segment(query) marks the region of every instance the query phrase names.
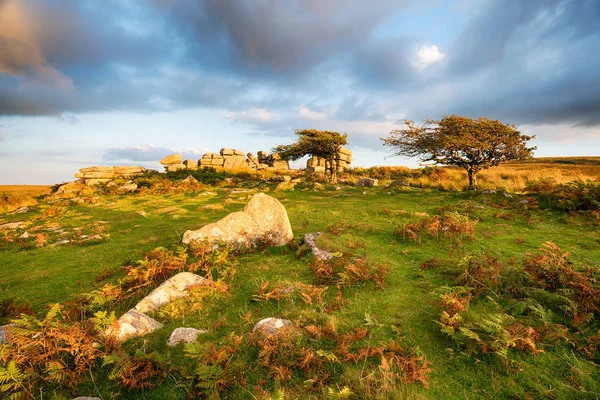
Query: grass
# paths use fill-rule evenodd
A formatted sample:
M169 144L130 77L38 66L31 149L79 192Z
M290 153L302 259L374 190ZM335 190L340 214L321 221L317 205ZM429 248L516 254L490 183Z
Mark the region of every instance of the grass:
M435 306L435 294L441 287L454 284L452 279L436 270L421 270L420 265L432 258L458 259L467 254L490 253L504 261L517 263L548 240L571 253L574 264L598 269L598 225L585 217L523 207L518 196L510 198L497 194L446 192L422 188L359 188L344 186L341 191L329 186L274 192L275 184L261 186L286 206L297 242L308 232L326 232L317 240L322 247L366 256L371 261L387 265L389 272L384 290L377 290L373 283L343 288L344 305L338 310L326 314L317 306L309 306L299 301L254 302L252 297L264 282L288 284L315 284L315 279L309 266L311 256L296 257L294 248L273 248L239 256L235 277L228 293L203 300L200 309L168 317L157 315L166 326L150 336L127 343L126 349L149 353L154 349L167 364L177 369L189 368L191 362L181 347L169 348L165 344L171 331L180 325L210 330L198 340L202 343L224 343L231 334L248 335L254 323L262 318L274 316L289 319L303 326L317 321L335 326L339 332L358 327L369 328L368 343L375 345L383 341L396 340L424 355L431 364L428 386L397 381L384 393L384 381L377 381L377 387L369 387L366 370L378 373L378 363L328 365L336 380L326 384L331 388L350 387L357 398L400 398L434 399L443 398L597 398L600 394L600 369L567 345L547 346L544 353L534 355L512 352L509 367L493 355L467 355L442 333L438 324L439 311ZM36 312L42 313L48 303L65 302L79 293L88 292L123 276L122 266L130 264L158 246L175 249L185 229L194 229L241 209L256 190L237 194L228 188L210 188L205 190L164 196L149 195L105 196L93 204L64 206L50 212L50 205L41 204L24 214L0 216L7 222L19 220L30 221L26 231L44 234L47 245L37 248L32 239L10 242L7 232L1 245L0 301L10 299L31 304ZM435 239L425 238L420 242L404 241L393 233L398 226L441 211L458 211L478 220L474 240ZM299 374L284 382L266 378L257 366L257 352L248 348L242 352L242 359L248 367L245 384L236 383L222 394L223 398L270 398L282 387L289 398L325 398L324 391L308 389ZM157 388L128 392L114 387L99 368L94 384L82 386L91 394L113 399L121 391L127 398L186 399L188 390L175 370ZM63 237L79 237L98 233L104 239L93 243L53 245ZM134 299L115 306L115 311L124 312L135 303ZM326 301L333 301L336 289L329 288ZM327 340L318 342L319 346L329 346Z

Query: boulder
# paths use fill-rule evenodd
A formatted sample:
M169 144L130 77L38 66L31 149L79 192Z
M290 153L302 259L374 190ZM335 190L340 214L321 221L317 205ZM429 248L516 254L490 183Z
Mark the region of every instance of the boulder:
M130 193L134 192L138 189L138 185L130 181L131 182L127 182L117 189L118 192L123 193Z
M108 178L104 179L85 179L84 181L86 186L95 186L102 183L107 183L111 181L113 179L111 178Z
M234 151L232 149L226 148L222 148L220 151L220 155L223 156L230 155L234 155Z
M191 343L197 340L199 335L207 332L208 331L191 328L180 327L175 329L170 336L167 342L168 347L173 347L180 343Z
M197 161L190 159L186 159L188 160L183 161L183 163L187 168L188 169L194 170L197 169L198 165Z
M234 151L233 149L234 155L243 156L245 157L245 153L243 151L234 149Z
M282 182L278 184L276 188L277 191L281 191L294 190L295 188L295 183L287 182Z
M174 300L188 295L188 290L193 287L206 286L210 284L208 280L198 275L188 272L181 272L167 280L149 294L135 306L135 310L141 313L145 313L149 311L155 310L165 305Z
M255 194L242 211L233 213L214 223L209 224L196 231L186 231L183 236L183 243L206 240L215 243L222 241L230 243L236 247L246 246L250 247L260 240L267 238L275 245L281 246L286 244L293 239L293 233L285 207L276 199L263 193Z
M356 186L363 187L369 187L378 186L378 181L377 179L367 178L361 178L356 182Z
M274 335L278 333L281 329L286 327L289 328L294 327L291 321L286 319L282 319L270 317L261 320L256 323L253 328L253 332L259 332L265 335Z
M172 154L160 160L161 164L166 166L178 164L182 164L182 158L181 154Z
M157 321L134 309L132 309L125 313L116 321L115 325L108 328L105 334L112 337L119 342L123 342L133 337L144 336L153 332L158 329L162 328L163 325Z
M97 397L80 396L73 399L71 400L103 400Z
M180 170L185 169L187 168L185 164L179 163L181 164L175 164L167 165L165 168L167 172L171 172Z
M22 228L26 225L25 224L23 221L19 221L15 222L7 223L0 225L0 231L3 230L12 230Z
M231 156L227 156L223 157L225 158L223 165L224 168L236 168L247 165L246 164L246 156L244 155L235 155Z
M192 184L198 183L198 181L194 176L190 175L187 177L182 181L183 183Z

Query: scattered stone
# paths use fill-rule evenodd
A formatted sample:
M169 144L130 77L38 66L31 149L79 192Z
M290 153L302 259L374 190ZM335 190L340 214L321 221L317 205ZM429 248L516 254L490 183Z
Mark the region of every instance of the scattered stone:
M207 332L206 330L202 330L191 328L180 327L175 329L170 336L167 342L167 346L173 347L180 343L191 343L197 340L199 335Z
M339 186L335 186L335 190L338 191L343 190L343 188Z
M8 343L7 336L7 328L11 325L2 325L4 326L0 326L0 344L6 344Z
M130 193L134 192L138 189L138 185L132 182L132 181L128 181L130 182L127 182L120 187L118 188L118 192L123 193Z
M78 397L71 400L103 400L97 397L93 397L82 396Z
M518 202L521 204L529 204L529 200L525 199L522 200Z
M409 186L409 181L406 179L402 179L400 180L396 180L392 181L389 185L391 187L396 187Z
M330 259L334 257L332 253L324 250L319 249L316 243L316 238L322 234L322 232L318 232L314 233L310 233L304 235L304 242L311 250L312 255L317 259L325 261Z
M117 341L122 342L134 337L144 336L153 332L158 329L162 328L163 324L134 309L131 309L117 320L115 324L116 326L108 328L105 335L114 337Z
M495 190L493 190L489 189L491 190L485 190L481 192L484 194L495 194L498 192Z
M198 181L194 176L190 175L189 176L185 178L182 182L188 184L193 184L198 183Z
M17 214L26 213L30 211L30 208L25 206L25 207L18 208L18 209L11 213L12 214Z
M70 243L70 240L66 239L62 239L64 240L60 240L54 243L53 246L56 246Z
M209 224L196 231L189 230L184 233L182 242L187 244L193 241L199 241L208 240L215 244L219 242L227 242L237 247L245 246L249 247L266 238L271 241L274 245L281 246L286 244L293 239L293 233L285 207L276 199L263 193L255 194L242 211L232 213L217 222Z
M295 184L290 182L284 182L286 181L279 183L276 188L276 190L281 191L293 190L295 188Z
M27 239L31 236L27 231L25 232L18 237L20 239Z
M282 319L270 317L271 318L266 318L261 320L254 325L253 332L259 332L265 335L274 335L278 333L278 331L285 327L291 327L293 326L291 321L286 319Z
M277 182L291 182L292 179L291 176L287 175L273 175L275 176L271 177L270 181Z
M0 230L12 230L22 228L26 225L25 224L23 221L17 221L15 222L7 223L0 225Z
M143 313L157 309L165 305L174 300L188 295L188 290L192 287L205 286L209 285L209 281L201 276L188 272L181 272L167 280L138 303L135 307L136 311Z
M172 154L160 160L161 164L166 166L178 164L182 164L182 158L181 154Z
M367 178L361 178L357 181L356 186L363 187L369 187L378 186L378 181L377 179Z

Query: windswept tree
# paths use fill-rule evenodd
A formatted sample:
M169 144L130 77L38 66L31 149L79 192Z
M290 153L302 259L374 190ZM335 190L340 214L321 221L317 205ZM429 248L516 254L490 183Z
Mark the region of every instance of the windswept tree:
M527 142L535 137L521 134L514 125L507 124L485 118L473 119L461 116L449 115L438 121L427 118L421 126L409 120L405 121L406 128L402 130L393 130L388 138L382 138L384 145L392 148L395 155L410 157L418 157L425 162L432 162L438 165L455 165L463 168L467 171L469 182L469 189L476 189L476 175L479 171L509 160L521 160L531 158L536 147L527 147Z
M295 143L288 145L279 145L272 149L272 152L279 154L283 160L294 161L308 155L319 157L325 159L327 167L326 172L329 176L332 183L337 183L337 172L335 158L342 147L347 144L347 134L341 134L337 132L327 131L322 131L314 129L308 129L304 130L295 130L295 134L299 137Z

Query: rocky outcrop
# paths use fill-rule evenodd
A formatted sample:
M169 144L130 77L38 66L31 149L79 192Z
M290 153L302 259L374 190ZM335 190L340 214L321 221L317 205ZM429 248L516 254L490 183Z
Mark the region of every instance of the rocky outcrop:
M281 329L286 328L291 328L294 326L290 320L270 317L261 320L256 323L253 328L253 332L257 332L261 333L265 335L274 335L278 333Z
M198 230L190 230L185 232L182 239L183 243L207 240L213 243L224 242L230 243L236 247L251 247L259 241L267 239L273 244L279 246L284 245L293 239L293 233L285 207L276 199L263 193L255 194L242 211L232 213L218 221L207 225Z
M341 173L350 168L350 165L352 161L352 151L342 147L335 157L335 165L337 173ZM329 170L329 163L323 158L313 156L307 160L306 171L310 173L325 173L326 170Z
M106 183L118 178L128 178L145 173L147 171L146 168L138 166L115 166L111 167L107 166L93 166L89 167L83 168L74 176L79 179L87 186L93 186L102 183Z
M209 286L209 281L201 276L188 272L181 272L167 280L143 299L135 306L135 310L144 313L155 310L163 306L176 299L186 296L190 287Z
M168 156L167 156L160 160L160 163L165 166L180 164L182 164L182 158L181 154L173 154Z
M175 329L170 336L167 342L168 347L173 347L180 343L191 343L197 340L199 335L207 332L208 331L191 328L180 327Z

